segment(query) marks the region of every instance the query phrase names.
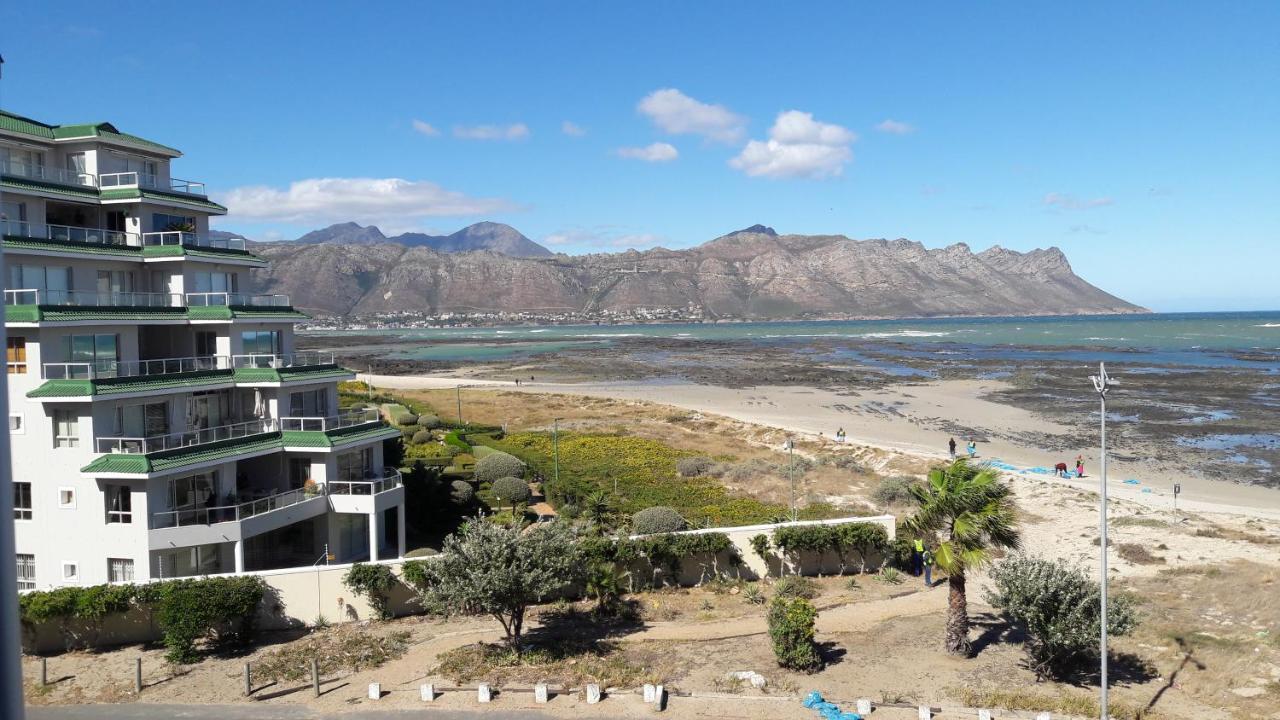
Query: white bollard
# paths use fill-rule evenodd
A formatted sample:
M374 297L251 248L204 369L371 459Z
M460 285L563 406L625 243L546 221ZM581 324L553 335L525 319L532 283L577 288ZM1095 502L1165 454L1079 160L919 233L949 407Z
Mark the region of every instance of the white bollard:
M435 698L435 690L433 684L422 684L420 687L420 696L422 701L429 702L433 702Z
M932 716L929 706L918 706L918 716L919 720L930 720Z
M978 709L978 720L992 720L992 714L991 710L987 709Z
M601 698L601 688L596 684L588 684L586 687L586 702L589 704L596 704L600 702Z
M1052 720L1051 712L1042 712L1036 715L1036 720Z
M868 715L872 712L872 701L867 698L861 698L856 700L856 710L857 714Z
M655 687L655 695L653 703L655 711L660 712L665 710L666 702L666 693L663 685L660 684Z
M651 704L654 702L655 694L655 685L646 683L643 687L643 701L647 704Z
M548 702L548 686L544 683L537 683L534 688L535 694L535 702L543 704Z
M381 695L380 683L370 683L368 686L368 698L374 700L380 699Z
M485 683L478 684L478 702L483 703L491 703L492 693L490 686Z

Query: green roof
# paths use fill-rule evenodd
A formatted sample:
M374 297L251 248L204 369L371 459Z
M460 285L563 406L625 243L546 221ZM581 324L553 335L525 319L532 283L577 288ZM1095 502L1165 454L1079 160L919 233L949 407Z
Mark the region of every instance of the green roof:
M137 136L121 132L111 124L106 122L70 125L51 125L5 111L0 110L0 129L23 134L51 141L87 137L98 137L105 141L125 142L150 148L166 154L181 155L179 150Z
M186 256L208 258L221 261L229 258L253 260L265 265L267 261L245 250L179 245L153 245L141 248L143 257L157 257Z
M187 320L186 309L179 307L92 307L41 305L5 305L5 322L48 322L98 320L105 321L150 320L160 319L171 320Z
M135 259L140 257L140 247L76 242L7 235L3 237L4 249L27 249L56 252L69 252L106 255Z
M267 450L281 450L287 448L327 448L333 445L372 439L398 437L400 433L397 429L381 424L372 427L356 426L330 431L292 431L263 433L251 436L191 447L145 454L111 454L101 455L82 468L80 472L97 474L118 473L138 474L167 471L191 465L231 458L239 455Z
M26 394L30 398L104 396L159 390L180 387L194 387L223 384L233 381L233 372L229 370L211 370L163 375L111 378L67 380L49 380Z
M9 190L32 192L43 192L57 194L83 199L96 199L100 197L96 189L40 182L23 179L18 179L11 176L4 176L0 181L0 187Z
M199 207L212 212L224 214L228 211L226 207L206 199L202 196L182 193L133 188L102 189L99 194L100 200L150 200L164 202L178 202L188 205Z
M235 379L237 383L268 383L319 380L340 377L345 377L351 375L352 371L334 364L328 364L293 368L239 368L235 370Z
M188 316L194 320L228 320L234 318L265 319L309 319L309 316L295 310L291 307L284 307L270 308L243 306L198 306L188 308Z

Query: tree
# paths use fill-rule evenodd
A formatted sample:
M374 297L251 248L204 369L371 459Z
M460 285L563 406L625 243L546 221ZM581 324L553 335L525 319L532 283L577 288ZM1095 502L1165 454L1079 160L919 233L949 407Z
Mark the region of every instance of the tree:
M500 478L492 483L491 490L500 503L509 502L512 508L512 515L515 515L516 506L527 502L531 495L528 485L524 480L518 477L510 476Z
M586 577L585 591L587 596L597 601L596 613L601 616L609 614L616 606L623 592L623 581L625 573L619 572L615 563L609 562L598 562L591 565Z
M905 525L919 537L939 536L940 540L933 552L935 566L948 575L949 597L944 648L951 654L968 656L972 649L968 636L969 620L967 612L966 573L990 563L993 549L1017 549L1020 545L1016 514L1010 488L1002 482L994 469L971 465L963 458L949 465L931 470L925 483L912 488L912 495L918 509Z
M606 527L612 514L612 506L610 496L606 490L595 490L585 497L581 506L581 512L591 523L600 528Z
M987 592L986 599L1008 619L1025 630L1028 663L1039 679L1051 678L1062 679L1086 660L1097 660L1100 650L1098 644L1101 626L1100 584L1092 580L1082 571L1060 562L1015 555L997 564L989 573L996 588ZM1116 636L1128 634L1137 626L1137 614L1131 598L1121 595L1108 599L1108 633Z
M852 548L858 552L860 561L860 573L865 573L867 568L867 560L872 554L883 553L889 544L888 534L884 527L876 523L850 523L845 525L835 526L840 546Z
M464 524L457 533L446 538L440 556L422 565L421 577L415 570L413 582L425 606L441 608L447 615L488 614L500 622L510 646L518 653L522 652L522 632L526 611L529 606L546 600L558 591L581 580L585 565L576 535L568 524L555 522L532 526L526 533L515 527L503 527L494 523L477 520Z
M634 533L642 535L675 532L683 530L687 527L686 521L675 509L664 506L654 506L638 511L633 515L632 522Z
M812 604L804 597L776 597L771 601L767 616L768 630L779 667L807 672L813 672L821 669L823 662L814 640L817 612Z
M525 463L514 456L504 452L495 452L479 459L476 463L474 471L474 480L479 483L492 483L503 477L524 477L527 467Z
M455 505L462 507L468 507L473 503L475 496L474 490L470 484L462 480L453 480L450 485L450 501Z

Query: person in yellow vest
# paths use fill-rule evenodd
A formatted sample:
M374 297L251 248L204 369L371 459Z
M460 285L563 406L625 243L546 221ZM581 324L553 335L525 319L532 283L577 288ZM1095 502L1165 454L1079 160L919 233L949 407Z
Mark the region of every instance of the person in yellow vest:
M925 550L924 540L918 538L914 540L912 556L912 574L919 577L923 571L923 558Z
M932 585L932 568L934 564L934 558L933 554L929 549L925 549L922 554L922 558L924 577L926 587L931 589Z

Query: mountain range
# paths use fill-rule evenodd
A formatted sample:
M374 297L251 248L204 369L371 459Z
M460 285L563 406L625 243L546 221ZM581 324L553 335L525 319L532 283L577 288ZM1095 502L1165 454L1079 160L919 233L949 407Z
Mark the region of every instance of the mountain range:
M1107 314L1146 311L1080 279L1057 247L1019 252L996 246L975 254L963 242L932 250L908 240L856 240L840 235L781 235L759 224L684 250L655 249L574 256L556 255L504 224L482 222L444 237L410 233L388 238L377 227L346 223L315 231L293 241L250 243L250 249L270 261L269 267L254 274L259 291L288 293L297 307L316 314L346 316L393 311L446 312L572 312L586 314L642 308L699 308L710 318L775 319L838 317L894 317Z

